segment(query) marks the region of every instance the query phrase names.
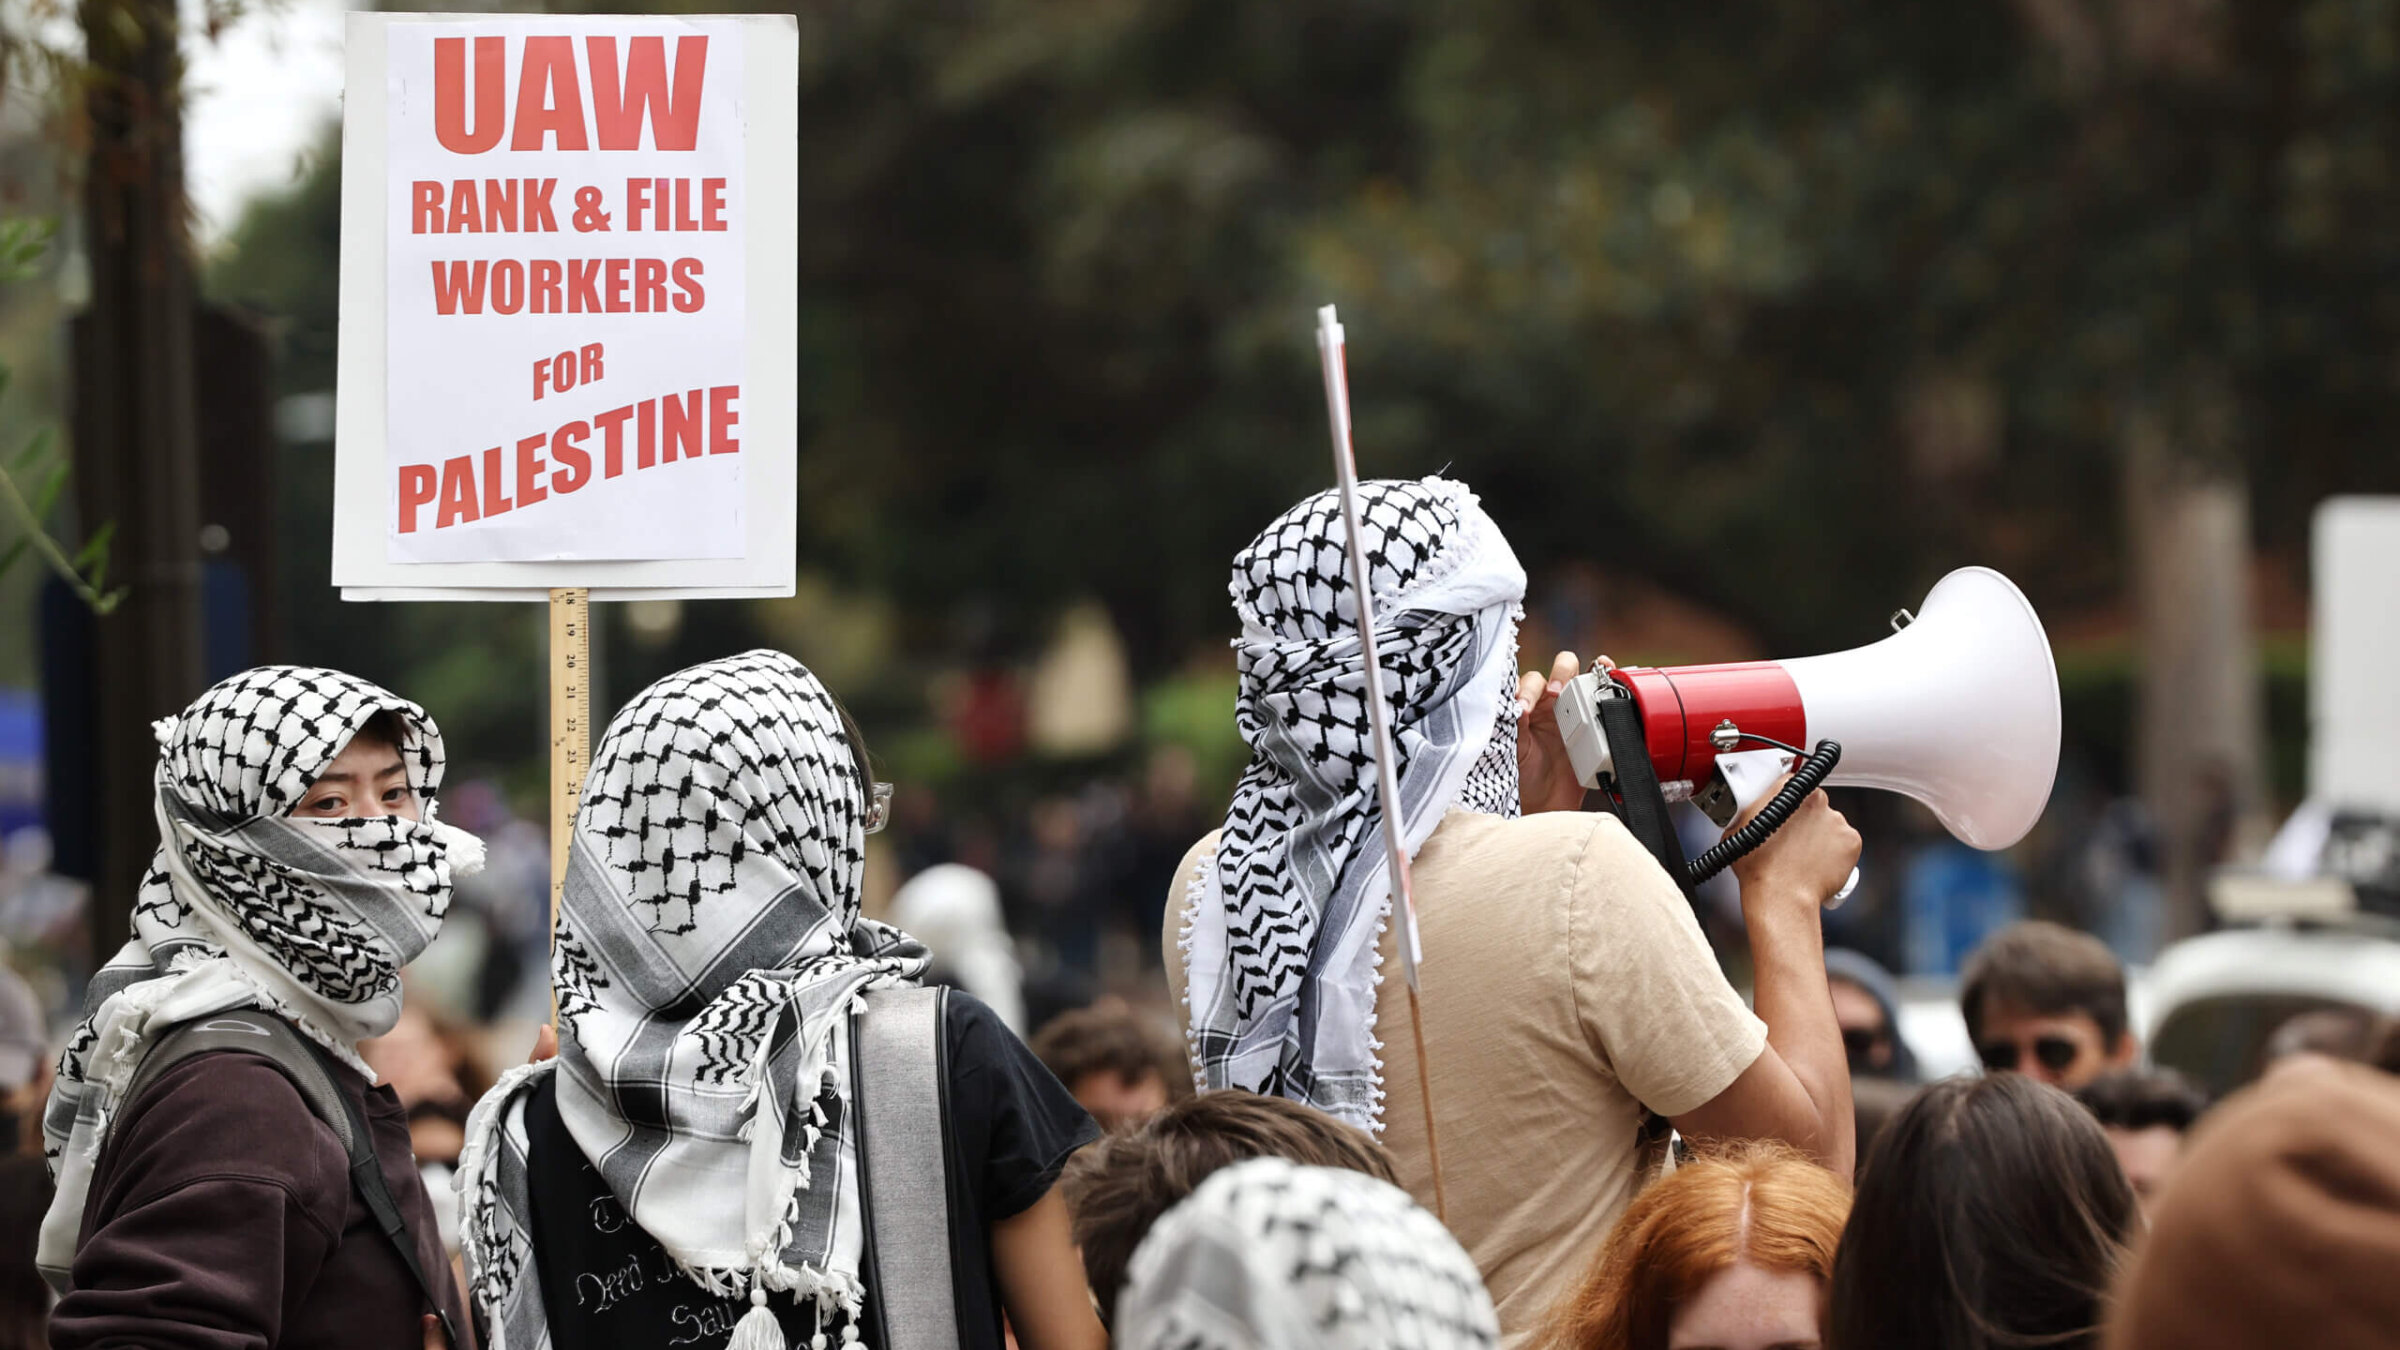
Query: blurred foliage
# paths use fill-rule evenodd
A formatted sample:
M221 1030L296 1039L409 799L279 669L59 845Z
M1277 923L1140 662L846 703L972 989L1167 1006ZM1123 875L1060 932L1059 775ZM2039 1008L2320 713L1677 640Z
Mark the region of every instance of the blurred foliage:
M2130 641L2081 645L2057 654L2063 721L2073 770L2109 798L2135 792L2133 759L2139 671ZM2310 729L2308 647L2305 636L2287 635L2267 638L2260 645L2267 756L2265 787L2272 801L2288 806L2305 796Z
M72 466L56 446L54 428L44 426L20 445L8 447L0 458L0 519L9 527L0 534L0 577L5 577L18 561L31 557L64 581L73 594L101 616L112 612L124 598L127 588L107 585L114 520L101 522L78 547L53 537L50 522L62 502ZM11 286L37 274L39 264L49 251L56 223L29 218L0 219L0 286ZM13 371L0 361L0 394L5 394Z
M1213 803L1228 799L1248 759L1248 749L1240 737L1235 715L1238 692L1238 678L1229 666L1222 670L1201 669L1184 671L1152 685L1142 699L1143 734L1149 743L1183 745L1193 752L1196 800Z
M1985 561L2016 576L2044 610L2088 609L2123 590L2118 445L2130 417L2156 418L2190 460L2248 478L2261 546L2303 559L2309 508L2329 491L2400 491L2400 460L2383 443L2400 410L2400 62L2400 0L2026 0L1931 6L1785 0L1730 6L1435 0L979 0L851 6L801 7L801 565L840 595L879 597L875 649L934 664L1020 659L1058 604L1087 595L1107 602L1146 681L1227 637L1226 562L1261 524L1328 478L1309 311L1338 301L1349 331L1361 468L1379 476L1449 471L1476 486L1532 570L1594 555L1714 607L1781 651L1846 645L1952 565ZM288 393L332 387L339 167L329 152L310 182L250 212L211 285L283 317ZM462 622L538 645L531 617L423 606L320 612L328 455L316 445L286 467L295 650L329 656L370 640L435 656ZM669 642L620 648L614 683L784 631L735 606L698 606ZM921 710L921 679L895 672L860 697Z
M8 397L0 400L0 447L21 445L64 420L66 375L61 330L68 302L64 293L68 258L73 254L72 226L61 231L69 238L36 261L34 273L19 284L0 286L0 363L9 369ZM15 218L57 217L66 214L51 148L37 140L0 140L0 212ZM36 629L37 595L48 573L45 569L21 566L0 574L0 633L32 635ZM36 643L28 639L0 642L0 685L23 688L34 685L38 655ZM72 491L61 508L62 517L72 515Z

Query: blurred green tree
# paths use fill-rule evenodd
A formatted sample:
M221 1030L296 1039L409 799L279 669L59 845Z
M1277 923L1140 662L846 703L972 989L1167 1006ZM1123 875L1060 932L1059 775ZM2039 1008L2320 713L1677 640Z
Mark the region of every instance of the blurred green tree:
M2400 488L2400 460L2378 443L2400 396L2400 302L2388 297L2400 152L2400 4L2392 0L2037 0L1930 7L1798 0L1715 9L1545 0L1297 0L1266 7L1172 0L802 6L803 563L894 601L907 650L978 657L1013 652L1061 600L1090 593L1107 601L1144 676L1227 632L1223 580L1229 554L1275 511L1327 479L1308 312L1339 301L1350 331L1361 466L1374 475L1451 471L1478 486L1534 570L1592 555L1715 606L1781 650L1853 643L1950 565L1984 560L2017 576L2045 609L2102 607L2128 591L2128 447L2151 435L2181 468L2246 488L2254 539L2298 561L2312 504L2327 492ZM318 181L252 215L215 284L290 316L293 360L328 387L337 206L329 154ZM740 638L732 617L656 658Z
M70 555L69 546L52 535L49 521L63 499L72 464L56 449L54 428L44 426L19 446L0 446L0 518L10 527L0 534L0 578L4 578L19 561L31 557L42 563L98 615L107 615L123 601L125 587L108 587L109 548L115 521L102 522ZM55 222L22 217L0 220L0 287L16 284L35 274L36 264L49 249ZM6 393L14 371L0 361L0 396Z

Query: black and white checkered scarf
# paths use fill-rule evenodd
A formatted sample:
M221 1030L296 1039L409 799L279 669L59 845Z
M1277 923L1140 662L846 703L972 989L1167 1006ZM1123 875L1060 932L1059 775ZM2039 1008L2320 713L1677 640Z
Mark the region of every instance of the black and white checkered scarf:
M86 1013L64 1052L44 1118L45 1148L59 1187L40 1234L39 1264L56 1287L65 1288L91 1175L124 1091L156 1036L181 1023L228 1009L257 1007L278 1013L372 1081L355 1042L389 1031L401 1009L400 970L431 942L448 907L454 871L481 865L481 843L432 819L444 763L442 738L422 708L362 679L325 669L281 666L254 669L215 685L180 715L155 726L162 749L154 786L160 844L132 908L133 937L87 985ZM371 716L396 712L407 731L402 760L426 818L293 819L287 814Z
M1380 933L1392 910L1357 621L1338 495L1328 490L1289 509L1236 557L1231 589L1239 620L1237 725L1253 756L1236 789L1215 853L1189 888L1183 933L1191 1056L1201 1090L1235 1087L1297 1099L1362 1128L1380 1131L1383 1093L1375 1025ZM1517 814L1515 637L1525 574L1500 532L1461 483L1434 478L1360 484L1362 540L1369 560L1378 656L1391 713L1405 845L1412 857L1452 805L1510 816Z
M1115 1320L1116 1344L1124 1350L1484 1350L1499 1344L1495 1311L1474 1264L1452 1235L1397 1187L1359 1172L1297 1165L1281 1158L1258 1158L1220 1169L1155 1224L1133 1254Z
M554 939L553 974L561 1034L558 1059L510 1072L474 1110L460 1172L463 1243L473 1289L494 1350L537 1350L551 1341L532 1253L523 1105L528 1087L553 1072L563 1123L626 1211L699 1286L722 1297L782 1293L815 1301L820 1326L851 1331L860 1308L861 1206L851 1104L848 1015L866 989L917 982L928 958L912 937L860 915L867 793L833 699L797 660L764 650L698 665L653 683L616 715L600 743L581 802Z

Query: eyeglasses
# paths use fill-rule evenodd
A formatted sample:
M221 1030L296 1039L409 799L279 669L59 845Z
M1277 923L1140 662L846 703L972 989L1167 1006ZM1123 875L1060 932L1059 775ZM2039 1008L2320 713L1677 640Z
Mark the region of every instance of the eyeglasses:
M1875 1029L1852 1027L1843 1029L1841 1033L1846 1055L1854 1061L1863 1059L1886 1041L1885 1033Z
M2064 1072L2079 1056L2081 1049L2074 1041L2062 1036L2044 1035L2035 1038L2032 1046L2034 1058L2045 1068L2054 1073ZM1978 1046L1978 1053L1986 1069L1995 1072L2006 1072L2018 1069L2021 1057L2020 1045L2012 1041L1991 1041Z
M892 783L873 780L870 761L862 734L844 709L840 714L843 732L852 756L858 780L865 787L866 795L863 829L865 834L871 835L882 831L889 823L895 787Z

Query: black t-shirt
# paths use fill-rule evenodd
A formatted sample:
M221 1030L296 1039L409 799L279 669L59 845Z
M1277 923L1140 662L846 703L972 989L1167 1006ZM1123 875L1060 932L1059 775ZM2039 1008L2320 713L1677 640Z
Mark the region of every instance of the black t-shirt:
M1091 1118L988 1006L954 989L945 996L949 1224L961 1350L1002 1350L1001 1306L990 1254L989 1225L1022 1213L1049 1192L1070 1154L1099 1134ZM566 1129L555 1103L555 1078L544 1078L527 1100L528 1162L535 1260L554 1345L720 1350L747 1301L717 1298L681 1275L656 1242L632 1223ZM769 1300L793 1346L806 1346L815 1328L812 1311L779 1294Z

